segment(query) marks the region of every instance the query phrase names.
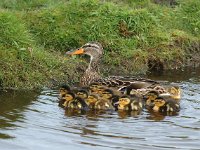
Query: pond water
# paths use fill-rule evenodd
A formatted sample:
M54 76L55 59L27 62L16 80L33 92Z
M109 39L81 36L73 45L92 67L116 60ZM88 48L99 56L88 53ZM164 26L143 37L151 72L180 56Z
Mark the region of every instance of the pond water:
M181 110L176 116L164 116L158 113L151 113L145 110L139 114L135 113L117 112L72 112L66 111L59 107L57 102L58 90L46 89L40 92L26 91L14 91L0 92L0 149L5 150L9 150L13 149L18 150L34 150L38 149L47 150L61 150L70 148L74 150L79 149L134 149L152 149L156 150L169 149L200 149L200 69L194 70L176 71L160 75L152 74L147 76L152 79L169 81L173 84L179 85L182 89Z

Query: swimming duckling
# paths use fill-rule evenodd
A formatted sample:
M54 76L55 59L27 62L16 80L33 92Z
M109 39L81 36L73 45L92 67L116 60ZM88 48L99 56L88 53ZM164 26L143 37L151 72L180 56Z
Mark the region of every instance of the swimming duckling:
M148 92L143 96L145 103L146 107L149 107L152 102L153 104L153 102L159 95L158 91L153 90Z
M67 106L69 102L70 101L74 99L75 98L75 94L71 92L70 92L66 94L65 94L62 99L65 101L62 103L63 108L64 107L68 107Z
M134 97L126 96L126 95L119 98L118 106L118 110L131 110L138 111L142 110L143 106L143 103L141 98L140 97L132 96Z
M102 99L98 100L95 104L94 108L98 110L114 110L114 108L111 103L110 101Z
M162 97L157 97L151 105L152 109L156 112L176 112L180 111L180 107L179 102L178 104L175 100L171 99L166 99Z
M99 99L98 95L92 94L88 96L85 100L86 103L90 109L94 109L95 108L95 104Z
M76 96L81 98L83 99L86 99L87 98L89 94L87 90L83 89L79 89L78 91L77 89Z
M180 100L181 96L181 88L177 86L173 86L169 88L168 89L169 94L170 92L170 97L173 99L178 100L176 101Z
M62 99L63 96L69 92L71 92L71 90L69 86L67 85L62 85L59 90L59 99Z
M166 89L170 92L166 92L162 93L157 90L152 90L147 92L143 97L145 99L146 105L147 106L149 106L150 103L158 97L160 96L165 98L172 99L178 101L180 100L181 96L181 91L180 87L176 87L172 86L174 87L169 87Z
M88 106L84 100L85 99L83 99L79 97L75 97L74 99L69 101L67 105L67 108L78 109L87 110L88 108Z

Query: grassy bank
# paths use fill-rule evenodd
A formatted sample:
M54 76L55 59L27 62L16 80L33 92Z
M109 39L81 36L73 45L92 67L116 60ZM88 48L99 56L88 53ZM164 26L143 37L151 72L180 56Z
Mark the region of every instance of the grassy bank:
M196 61L198 62L200 47L200 24L199 20L200 12L200 2L197 0L188 0L176 1L172 6L168 3L160 1L142 0L124 0L126 1L111 0L104 1L98 0L84 0L80 1L76 0L62 0L58 2L55 0L34 0L30 1L18 0L2 0L0 3L0 67L0 87L31 88L37 88L47 86L52 86L59 83L66 82L72 83L77 82L80 75L86 66L86 62L84 58L75 57L71 58L64 56L65 51L78 47L89 41L97 41L101 42L105 50L104 57L102 65L106 66L102 71L105 75L110 74L129 74L146 73L146 71L154 69L160 70L165 69L175 69L183 67Z

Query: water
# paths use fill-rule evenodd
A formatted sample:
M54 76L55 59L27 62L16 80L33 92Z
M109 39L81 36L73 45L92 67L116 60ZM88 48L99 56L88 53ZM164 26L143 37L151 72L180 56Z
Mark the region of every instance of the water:
M40 92L22 91L18 92L14 91L0 92L0 149L5 150L9 150L13 149L18 150L33 150L38 149L47 150L61 150L70 148L74 150L83 149L103 149L107 150L112 149L152 149L156 150L169 149L200 149L200 81L200 69L195 70L197 71L190 70L167 73L160 76L156 75L156 74L148 76L153 79L166 80L180 86L183 90L181 102L181 111L176 116L164 116L158 113L150 113L145 110L139 114L134 113L116 112L68 112L57 106L57 98L58 94L57 90L46 89Z

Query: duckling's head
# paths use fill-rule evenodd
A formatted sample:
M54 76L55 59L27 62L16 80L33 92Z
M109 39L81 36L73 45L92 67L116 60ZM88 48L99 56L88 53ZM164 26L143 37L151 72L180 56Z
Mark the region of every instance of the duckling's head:
M63 96L63 98L65 101L69 101L75 98L75 94L71 92L68 93Z
M127 104L128 106L131 102L131 98L128 96L123 96L119 98L118 105L118 109L121 110L126 110L127 108Z
M61 98L67 93L71 91L70 87L67 85L62 85L59 90L59 98Z
M81 89L76 92L76 96L81 98L86 99L88 97L88 93L85 89Z
M147 106L150 106L155 99L159 96L159 93L156 91L152 90L152 91L147 92L144 96L145 101Z
M170 94L171 98L175 99L176 100L180 100L181 96L181 88L177 86L172 86L174 87L170 87L168 90L168 91Z
M101 85L97 82L94 82L90 84L89 87L91 91L91 93L99 93L99 91L103 90L103 86Z
M103 48L101 44L97 42L89 42L87 43L81 47L75 50L69 51L65 54L72 55L78 55L82 54L89 55L91 58L92 59L100 57L103 55Z
M97 95L93 94L89 95L87 99L85 101L87 105L91 108L94 108L95 103L98 101L99 97Z
M165 99L162 98L162 97L158 97L154 100L153 104L154 102L154 107L156 107L152 109L158 109L158 111L160 107L164 106L166 102Z
M73 100L69 101L68 106L69 108L76 109L86 109L87 105L84 100L85 99L83 99L79 97L75 97Z
M103 99L111 99L112 98L114 94L112 90L110 89L106 89L102 91L101 96Z
M64 100L63 106L66 107L67 107L67 105L69 102L70 101L74 99L75 98L75 94L71 92L70 92L66 94L65 94L62 99Z

